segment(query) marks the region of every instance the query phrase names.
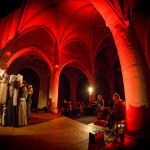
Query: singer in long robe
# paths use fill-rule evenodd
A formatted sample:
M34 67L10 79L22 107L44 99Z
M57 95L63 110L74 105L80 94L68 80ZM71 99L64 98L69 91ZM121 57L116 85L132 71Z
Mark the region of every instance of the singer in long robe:
M13 126L13 100L14 90L13 83L10 83L8 89L8 96L7 109L7 125L9 126Z
M32 101L31 97L33 93L33 90L32 85L28 85L27 91L28 89L27 94L27 120L31 120L31 107Z
M7 104L6 106L7 102L7 93L8 87L9 77L7 73L4 73L1 83L0 90L0 103L2 106L2 121L1 122L2 126L5 126L7 124L5 123L6 117L6 112Z
M27 94L26 83L23 83L21 88L19 90L19 96L20 96L19 100L19 104L18 119L18 125L21 126L26 126L27 124L27 113L26 100Z
M19 101L18 103L19 93L20 81L16 81L18 80L14 81L14 85L13 83L14 87L14 91L13 100L13 126L18 126L18 105Z

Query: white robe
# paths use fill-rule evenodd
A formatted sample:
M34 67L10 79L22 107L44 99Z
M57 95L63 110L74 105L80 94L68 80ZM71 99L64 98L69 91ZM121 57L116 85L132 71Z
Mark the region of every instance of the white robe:
M16 89L14 89L13 102L13 106L17 106L18 102L18 97L19 89L14 88Z
M8 85L8 78L6 77L5 76L2 80L2 81L0 85L0 103L5 104L7 99L7 95Z

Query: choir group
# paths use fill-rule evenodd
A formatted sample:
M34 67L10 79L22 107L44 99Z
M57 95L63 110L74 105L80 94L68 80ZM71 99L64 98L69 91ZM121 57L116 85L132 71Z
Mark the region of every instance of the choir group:
M11 75L6 74L8 73L4 73L0 78L0 125L5 126L10 126L14 127L21 126L26 126L27 124L27 120L30 120L31 118L31 109L30 111L32 101L31 98L31 97L33 93L33 89L32 85L26 85L28 84L24 81L19 80L19 76Z

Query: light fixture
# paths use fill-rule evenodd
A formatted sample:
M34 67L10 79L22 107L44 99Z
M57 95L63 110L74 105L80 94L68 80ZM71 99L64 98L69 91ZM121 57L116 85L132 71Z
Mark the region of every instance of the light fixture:
M89 87L89 95L91 95L93 90L92 87Z

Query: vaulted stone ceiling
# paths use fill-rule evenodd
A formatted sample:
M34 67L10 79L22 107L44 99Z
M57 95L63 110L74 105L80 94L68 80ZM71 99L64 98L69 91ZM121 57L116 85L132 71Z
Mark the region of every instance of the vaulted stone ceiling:
M66 65L69 61L73 60L77 60L83 63L86 67L89 72L97 72L101 69L107 68L111 69L117 56L115 45L111 32L107 26L103 18L89 0L27 0L20 6L14 11L10 10L10 14L1 20L1 39L0 47L5 50L5 54L9 57L11 57L19 51L31 47L35 47L43 51L50 61L53 67L56 63L62 66ZM134 10L140 7L144 8L140 1L135 6L135 1L128 1L128 2L121 0L109 0L119 17L126 20L130 19L130 8ZM17 56L21 56L21 54Z
M24 7L21 7L11 13L6 17L7 23L2 20L1 23L9 26L9 32L6 37L1 43L1 47L11 52L11 56L21 50L31 47L35 47L41 50L46 54L53 66L56 62L63 66L63 65L71 60L78 60L82 62L91 73L94 68L94 63L98 55L100 51L104 50L109 51L108 49L115 51L110 53L105 53L109 65L114 60L117 54L115 48L115 44L112 36L110 31L102 17L91 3L89 0L59 0L55 1L45 0L29 0ZM105 62L101 62L101 68L98 69L105 68ZM20 20L15 20L15 16L20 16Z

